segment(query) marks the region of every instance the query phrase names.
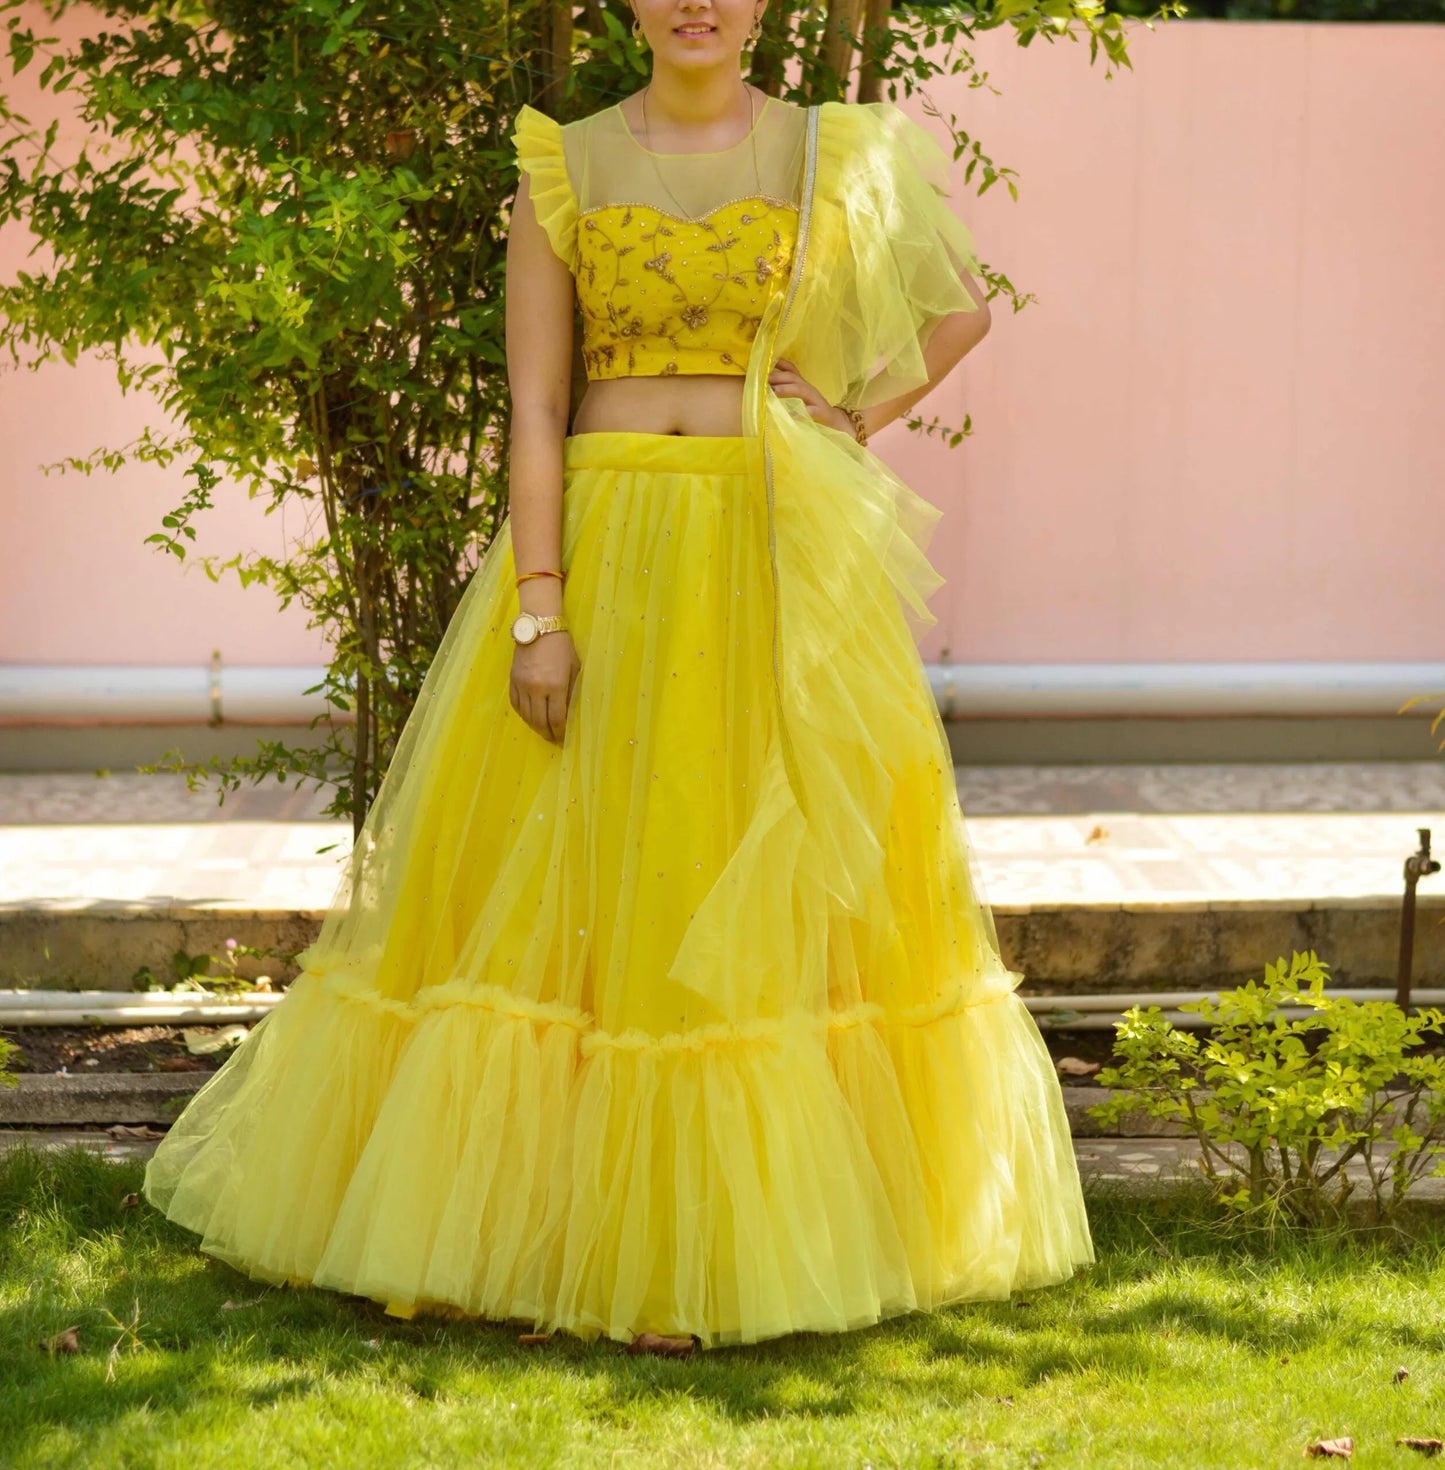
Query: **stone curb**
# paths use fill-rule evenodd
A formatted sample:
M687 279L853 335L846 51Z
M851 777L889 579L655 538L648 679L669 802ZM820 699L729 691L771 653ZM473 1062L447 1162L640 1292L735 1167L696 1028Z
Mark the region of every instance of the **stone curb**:
M94 1075L19 1074L15 1087L0 1087L0 1126L23 1126L85 1124L170 1124L182 1106L212 1074L161 1074L104 1074Z
M169 1126L184 1105L214 1073L82 1075L20 1074L15 1087L0 1087L0 1127L49 1127L88 1124L146 1124ZM1120 1123L1105 1129L1087 1111L1113 1096L1109 1088L1064 1086L1060 1087L1072 1137L1077 1138L1167 1139L1190 1136L1182 1124L1153 1119L1141 1113L1126 1114Z
M83 1075L21 1074L16 1087L0 1087L0 1126L55 1126L85 1124L170 1124L182 1106L214 1073L156 1073ZM1076 1137L1182 1137L1184 1129L1133 1114L1121 1126L1105 1131L1087 1113L1087 1108L1107 1100L1107 1089L1064 1086L1062 1092L1072 1134Z
M1229 988L1261 975L1265 961L1312 948L1330 963L1333 983L1342 987L1393 987L1398 956L1399 899L1373 898L993 905L1004 963L1029 977L1029 994ZM54 986L126 990L142 964L161 977L170 975L175 952L218 954L232 936L247 945L291 955L315 941L323 916L321 912L176 902L49 904L37 902L0 904L0 987ZM1445 985L1445 926L1432 920L1445 914L1445 896L1421 894L1417 919L1414 984L1422 988ZM242 974L270 973L277 980L291 979L294 969L270 960L243 964Z

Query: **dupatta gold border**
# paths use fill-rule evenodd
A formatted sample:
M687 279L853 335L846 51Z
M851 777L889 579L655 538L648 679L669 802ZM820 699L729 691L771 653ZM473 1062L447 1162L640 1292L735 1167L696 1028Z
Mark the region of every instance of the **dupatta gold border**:
M817 167L818 106L808 107L804 168L797 240L787 289L781 309L775 316L768 334L759 390L758 432L761 443L767 518L767 537L772 590L773 629L772 644L773 681L778 734L785 773L798 806L806 820L808 814L794 748L788 726L782 684L783 655L780 586L776 542L774 472L768 437L767 373L771 370L776 339L791 309L806 268Z

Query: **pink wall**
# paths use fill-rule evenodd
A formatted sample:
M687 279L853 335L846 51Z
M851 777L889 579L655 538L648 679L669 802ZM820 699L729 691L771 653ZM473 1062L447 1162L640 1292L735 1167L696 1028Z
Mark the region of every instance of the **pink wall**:
M886 452L945 513L930 554L950 583L938 591L923 652L967 661L1437 659L1445 649L1445 444L1437 408L1445 367L1445 305L1440 242L1445 229L1445 27L1187 22L1132 33L1133 70L1106 82L1081 45L1010 47L996 31L977 50L1001 96L960 88L938 94L1022 181L1017 204L999 187L962 203L984 256L1041 299L1018 315L999 311L992 334L935 397L944 415L971 408L978 434L953 454L892 430Z
M0 366L0 664L202 664L219 647L227 664L315 664L323 646L296 608L282 612L265 590L243 591L233 577L213 584L200 567L143 543L180 499L187 483L182 461L167 470L132 464L116 474L43 473L40 466L128 444L148 422L158 433L167 425L152 399L140 391L122 396L110 365L93 358L71 367L57 361L34 372L18 370L6 355ZM267 515L239 487L222 485L215 492L216 508L198 519L198 550L227 557L244 548L278 555L298 526ZM13 80L8 57L0 62L0 85L14 108L42 130L54 116L63 122L56 153L77 152L86 135L74 112L34 86L44 58ZM13 224L0 229L0 279L11 281L17 269L42 269L44 256L29 257L33 238ZM82 10L54 23L32 5L26 16L39 34L74 38L97 23Z
M946 419L972 411L977 434L952 453L894 429L878 445L945 514L930 555L949 582L936 594L924 655L996 661L1439 658L1445 639L1445 444L1426 414L1445 374L1445 298L1438 260L1445 210L1439 139L1445 136L1445 27L1190 23L1133 32L1134 69L1107 81L1080 44L1014 48L997 32L977 48L1000 92L938 90L998 161L1020 170L1021 200L999 189L961 203L985 257L1041 299L1016 317L1001 309L982 348L927 405ZM265 592L214 585L141 544L179 494L181 474L134 466L117 477L42 476L38 464L132 439L148 409L141 397L122 398L103 363L0 375L0 663L200 663L219 647L228 663L315 663L321 646L296 612L278 615ZM202 524L209 549L280 548L285 527L231 490ZM25 240L0 232L0 277L22 264ZM22 94L19 107L41 121L45 108Z

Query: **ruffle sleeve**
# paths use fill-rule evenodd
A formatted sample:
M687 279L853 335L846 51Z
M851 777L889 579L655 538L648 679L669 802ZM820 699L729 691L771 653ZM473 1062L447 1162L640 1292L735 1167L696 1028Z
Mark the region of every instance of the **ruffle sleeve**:
M561 125L555 120L524 104L517 117L513 137L519 166L528 176L530 197L539 220L545 230L554 251L571 269L575 268L577 221L577 202L566 168Z
M891 104L829 104L820 107L813 204L798 291L782 325L776 348L833 401L861 407L897 396L928 381L922 351L935 324L946 315L977 308L960 277L980 272L972 232L956 214L948 196L948 158L931 136Z

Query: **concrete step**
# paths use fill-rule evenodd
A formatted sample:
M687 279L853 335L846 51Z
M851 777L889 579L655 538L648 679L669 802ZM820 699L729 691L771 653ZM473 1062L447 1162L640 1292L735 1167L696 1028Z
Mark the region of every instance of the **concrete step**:
M20 1074L14 1086L0 1087L0 1127L23 1128L92 1124L109 1125L170 1125L186 1102L213 1073L143 1074L114 1073L91 1075Z
M15 1087L0 1087L0 1127L41 1127L121 1124L166 1126L173 1121L185 1103L214 1073L130 1074L117 1073L93 1075L21 1074ZM1164 1137L1182 1133L1180 1128L1141 1116L1127 1116L1120 1125L1104 1130L1089 1114L1089 1108L1108 1099L1109 1091L1100 1087L1064 1086L1062 1092L1072 1132L1077 1136Z
M1004 963L1028 976L1026 995L1054 995L1228 988L1263 975L1264 964L1312 949L1329 965L1332 980L1342 987L1394 989L1400 928L1400 899L1382 896L1359 898L1081 902L992 906ZM73 909L22 902L0 903L0 988L39 987L128 991L139 971L147 968L164 984L174 983L176 953L221 955L229 938L272 955L238 963L239 975L288 981L297 971L289 958L314 941L323 918L321 909L258 909L189 903L92 903ZM1418 989L1445 986L1445 896L1431 894L1418 902L1413 973Z
M1224 988L1262 975L1264 965L1297 950L1315 949L1342 987L1394 986L1404 862L1427 826L1445 843L1445 761L1267 767L998 767L957 772L977 890L993 912L1005 962L1028 975L1032 994ZM168 983L176 954L221 954L227 940L288 956L312 942L340 875L351 832L294 797L266 819L256 797L234 821L222 806L163 777L0 776L0 985L128 989L143 966ZM1445 985L1445 874L1422 882L1415 936L1414 982L1422 988ZM289 978L293 967L274 957L242 964L240 974Z

